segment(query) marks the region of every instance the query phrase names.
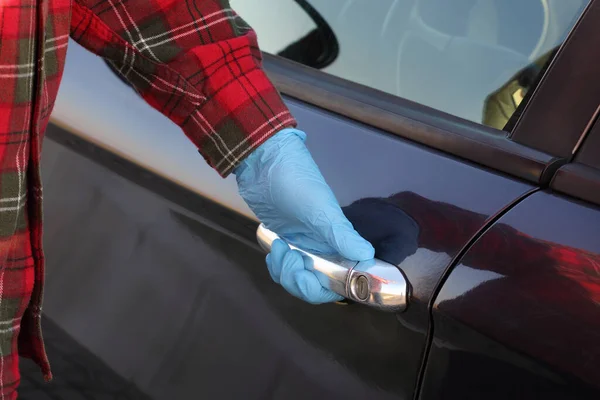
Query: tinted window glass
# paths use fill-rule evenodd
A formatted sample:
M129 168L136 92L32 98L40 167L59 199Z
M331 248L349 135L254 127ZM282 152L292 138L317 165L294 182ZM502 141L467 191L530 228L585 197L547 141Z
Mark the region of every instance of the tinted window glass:
M262 50L283 56L324 71L464 118L500 129L505 127L519 106L538 81L544 69L587 5L586 0L306 0L231 0L231 5L257 32Z

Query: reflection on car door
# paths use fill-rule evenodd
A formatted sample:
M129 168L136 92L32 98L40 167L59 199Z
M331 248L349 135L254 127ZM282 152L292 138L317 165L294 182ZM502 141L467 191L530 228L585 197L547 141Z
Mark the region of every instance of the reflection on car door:
M505 399L509 398L580 399L597 399L600 394L600 256L600 207L561 195L541 192L532 195L501 218L472 246L452 271L436 299L434 307L434 336L423 385L422 399Z

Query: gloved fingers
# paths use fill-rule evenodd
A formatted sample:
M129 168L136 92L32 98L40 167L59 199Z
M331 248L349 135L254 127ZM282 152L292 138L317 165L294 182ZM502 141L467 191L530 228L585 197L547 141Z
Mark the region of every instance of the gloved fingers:
M283 259L285 255L290 249L288 245L284 241L280 240L274 240L271 247L271 252L268 254L266 259L267 267L273 281L279 284L280 282L281 269L283 265Z
M283 259L283 264L281 268L281 284L288 292L296 297L313 304L320 304L330 302L339 301L342 297L324 288L319 281L315 274L305 269L304 260L300 252L290 250L285 255Z
M358 261L362 261L370 259L374 257L374 249L372 245L358 234L350 222L343 213L334 197L333 200L316 210L312 216L307 222L312 228L316 234L324 239L328 245L332 247L335 252L348 259Z
M284 255L280 268L281 270L280 281L281 285L289 292L299 298L299 293L295 284L295 274L296 272L304 270L304 261L300 252L291 250Z
M340 254L341 256L351 260L362 261L370 259L374 257L374 248L369 242L362 238L343 214L336 204L338 211L331 207L322 209L315 215L311 219L304 222L305 226L301 227L294 225L293 229L280 229L281 235L288 242L306 251L318 254ZM340 216L335 214L339 212Z
M315 234L311 232L312 233L304 234L305 233L286 235L284 238L287 242L295 246L312 254L321 255L319 254L324 254L328 255L337 253L337 251L332 247L326 241L319 238L315 238Z
M358 232L354 229L350 223L336 224L331 225L331 232L328 238L329 244L342 256L348 259L358 261L363 261L371 259L374 257L375 253L373 246L366 240L360 236Z
M334 292L323 287L314 273L307 270L297 271L294 276L296 286L301 294L301 299L312 304L320 304L333 302L342 300L343 297Z
M265 259L268 271L271 277L274 282L279 284L279 276L274 270L275 267L271 259L272 257L270 252L266 257Z

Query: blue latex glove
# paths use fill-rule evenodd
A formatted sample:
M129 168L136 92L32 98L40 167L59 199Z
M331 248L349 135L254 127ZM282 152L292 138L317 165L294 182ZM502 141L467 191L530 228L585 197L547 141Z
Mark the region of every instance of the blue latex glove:
M240 194L261 222L288 242L304 250L319 254L338 254L350 260L363 261L374 257L374 248L357 233L344 215L333 193L325 181L304 143L306 136L304 132L296 129L284 129L266 141L248 156L235 170ZM281 284L289 293L305 301L315 304L337 301L342 297L323 287L315 274L299 252L293 251L282 241L275 241L266 260L269 271L274 281Z

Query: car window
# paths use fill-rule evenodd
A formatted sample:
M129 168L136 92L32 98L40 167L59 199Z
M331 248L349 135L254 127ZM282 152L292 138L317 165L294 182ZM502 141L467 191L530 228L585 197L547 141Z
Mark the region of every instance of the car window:
M282 56L346 79L423 104L460 117L496 128L509 130L519 106L523 106L550 61L588 4L587 0L301 0L231 0L231 5L256 31L263 51Z

